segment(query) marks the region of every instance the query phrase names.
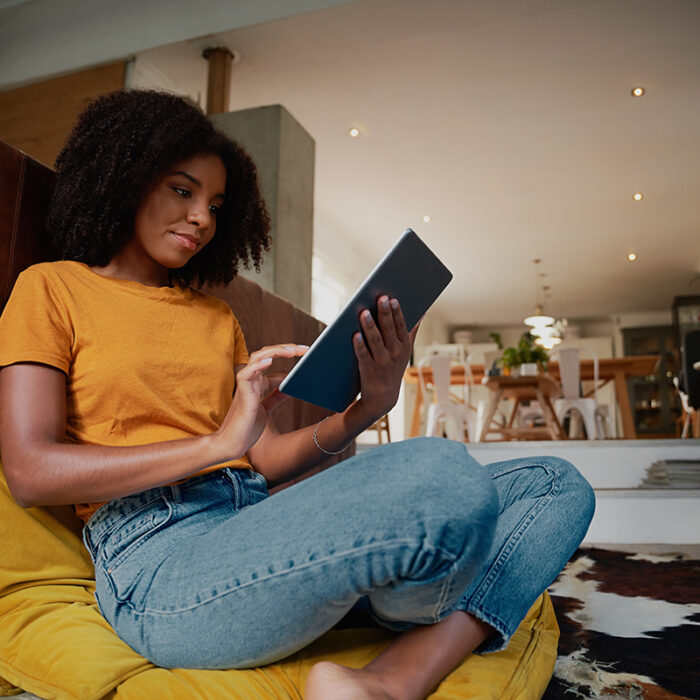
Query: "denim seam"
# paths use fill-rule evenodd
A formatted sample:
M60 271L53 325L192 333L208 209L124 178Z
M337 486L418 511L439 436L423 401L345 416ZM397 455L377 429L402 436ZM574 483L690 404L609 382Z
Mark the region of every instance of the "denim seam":
M91 536L90 538L98 550L104 541L119 527L120 520L118 520L109 527L103 532L101 532L96 544ZM151 500L124 514L124 516L128 515L130 516L136 513L138 513L157 502L164 499L163 494L160 494ZM84 527L92 534L94 524L91 525L90 520ZM100 517L100 522L103 520Z
M375 549L387 547L387 542L378 542L363 547L336 553L289 569L264 576L225 590L212 597L202 600L195 604L173 610L159 610L148 608L139 610L132 605L130 601L120 601L135 613L167 616L179 614L193 610L203 605L256 584L275 578L299 572L325 563L337 557L366 552ZM419 544L424 540L406 539L392 541L388 546L393 547ZM438 551L451 561L452 566L457 559L453 555L438 547L427 550ZM452 576L451 572L448 576Z
M120 554L115 557L107 558L103 556L100 557L102 564L107 566L109 574L111 570L121 564L127 556L133 554L139 549L158 532L171 520L173 512L173 506L167 498L163 498L168 508L168 512L164 520L150 528L139 537L136 541L131 544ZM121 601L117 595L114 596Z
M231 501L234 511L238 512L237 503L237 489L235 483L234 485L233 477L228 474L227 469L229 468L222 468L223 485L227 488L231 495Z
M534 520L553 499L561 489L562 485L561 471L551 464L529 463L523 468L540 467L553 476L549 492L539 500L525 517L520 526L512 535L493 564L488 576L481 584L470 600L466 601L463 605L465 610L493 626L501 636L500 644L493 638L479 650L486 653L499 651L506 648L509 640L517 628L511 629L509 624L491 611L484 609L481 603L497 576L501 566L524 533ZM522 468L522 465L510 467L493 474L494 479Z
M554 476L548 493L537 501L523 519L519 527L513 532L493 563L486 577L479 586L478 590L474 592L469 602L478 604L480 600L484 597L498 576L500 568L522 537L524 533L534 520L553 499L561 488L561 474L559 470L543 464L529 464L525 467L521 466L505 470L494 475L493 479L518 469L537 467L542 468L547 473Z
M449 596L456 571L456 566L453 559L453 565L446 578L436 605L433 611L432 617L434 621L438 622L445 610L445 602Z

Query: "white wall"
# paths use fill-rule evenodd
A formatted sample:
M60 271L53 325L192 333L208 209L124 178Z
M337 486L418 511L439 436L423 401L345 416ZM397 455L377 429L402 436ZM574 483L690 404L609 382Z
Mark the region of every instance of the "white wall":
M624 354L623 336L622 330L628 328L663 326L670 326L672 322L671 309L662 311L645 311L630 313L622 313L597 319L569 319L569 323L579 328L580 336L584 338L597 338L608 337L612 338L613 357L618 357ZM488 342L490 332L500 333L504 347L514 346L527 327L523 324L519 325L470 327L466 325L458 326L451 325L448 330L450 335L456 328L463 328L473 331L473 342Z

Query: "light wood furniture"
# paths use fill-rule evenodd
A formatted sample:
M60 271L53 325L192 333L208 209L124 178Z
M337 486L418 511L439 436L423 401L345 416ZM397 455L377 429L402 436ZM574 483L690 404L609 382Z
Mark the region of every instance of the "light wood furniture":
M388 417L385 413L385 415L368 428L368 430L375 430L377 433L378 445L383 443L382 437L382 433L385 432L386 434L387 443L391 443L390 430Z
M599 358L599 382L598 389L612 381L615 387L616 399L621 415L623 437L627 439L637 438L626 382L628 377L650 375L655 372L659 359L659 355L649 355L614 358ZM418 368L408 366L403 379L409 384L415 384L418 389L414 406L409 437L417 437L420 431L420 415L423 398L418 381ZM593 381L593 359L581 359L581 381ZM451 367L451 385L461 385L465 383L465 372L463 366ZM474 384L482 383L484 375L484 365L471 365ZM554 380L559 381L558 363L551 362L548 367L548 372ZM426 382L430 382L432 378L428 367L423 369Z
M633 439L637 438L626 380L630 377L651 375L655 373L659 362L659 355L641 355L639 356L628 356L617 358L605 358L599 359L599 380L598 389L613 381L622 424L623 439ZM581 359L581 381L593 381L593 359ZM552 361L548 366L548 371L558 382L559 378L558 363ZM593 392L592 390L585 395L590 396Z
M23 151L42 164L52 167L56 158L75 124L77 116L95 99L101 95L123 88L125 84L126 61L120 61L110 64L88 69L26 86L0 92L0 140Z
M561 396L561 386L549 374L539 374L535 376L517 377L489 377L484 384L494 392L485 419L480 438L482 442L487 441L489 435L495 433L501 435L503 440L520 439L542 439L565 440L567 437L557 418L550 399ZM521 427L513 425L521 403L537 399L544 416L546 427ZM493 425L493 419L502 399L510 399L515 402L508 422L505 426Z

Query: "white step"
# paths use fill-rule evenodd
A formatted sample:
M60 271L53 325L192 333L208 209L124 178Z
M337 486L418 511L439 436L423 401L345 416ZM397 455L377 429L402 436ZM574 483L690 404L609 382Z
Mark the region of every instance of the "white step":
M584 541L587 545L610 542L621 543L700 544L700 489L639 489L649 466L658 461L673 459L700 459L700 439L688 440L644 440L503 442L483 443L469 443L468 450L482 464L528 456L551 455L570 460L594 487L597 499L596 512Z
M566 459L573 463L595 489L610 488L636 488L641 484L647 469L654 462L666 459L700 459L700 439L674 440L641 440L614 440L592 441L581 440L561 441L525 441L469 443L467 447L471 455L482 464L528 456L552 455Z
M700 490L658 489L596 489L596 511L584 541L587 545L607 542L633 543L694 544L700 543Z

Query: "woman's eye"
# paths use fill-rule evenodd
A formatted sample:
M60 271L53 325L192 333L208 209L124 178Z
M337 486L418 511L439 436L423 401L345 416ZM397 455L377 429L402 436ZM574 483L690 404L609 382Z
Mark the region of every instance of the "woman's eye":
M215 216L219 214L222 208L216 205L210 205L209 208L210 213Z
M188 189L180 187L175 186L173 189L177 194L183 197L188 197L190 196L190 192Z

